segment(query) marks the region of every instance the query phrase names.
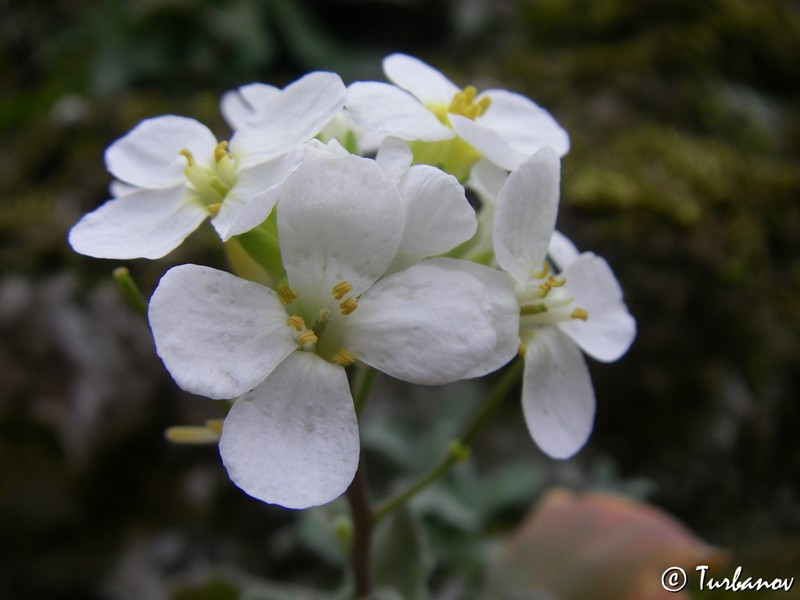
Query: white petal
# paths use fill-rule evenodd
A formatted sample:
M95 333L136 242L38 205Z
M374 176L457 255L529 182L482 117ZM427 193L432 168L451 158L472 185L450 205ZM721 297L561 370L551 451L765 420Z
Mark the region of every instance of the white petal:
M511 279L504 272L469 261L446 258L435 258L425 263L469 274L483 283L482 300L483 313L490 319L497 336L496 343L491 353L482 359L477 365L462 377L466 378L480 377L498 369L510 361L518 353L520 324L519 317L519 307Z
M145 120L140 123L126 135L115 142L106 150L105 159L107 169L118 179L126 183L145 188L160 188L171 187L185 180L183 172L187 164L186 158L178 153L185 148L189 150L197 163L203 166L210 166L217 141L215 137L207 127L195 120L178 116L168 115Z
M221 111L224 118L231 128L236 129L243 127L253 118L256 113L255 107L270 104L280 93L280 89L270 85L259 83L253 83L225 93L221 100Z
M351 117L349 111L345 108L335 116L316 137L323 141L328 141L334 138L347 145L353 153L363 156L372 155L377 151L384 136L372 131L368 131L355 123Z
M270 289L222 271L195 265L182 265L170 269L162 278L150 301L149 318L158 353L178 385L189 392L217 399L235 397L255 387L288 355L298 347L291 328L286 325L287 314L276 294Z
M349 85L346 103L348 111L355 122L366 129L405 140L437 141L454 137L454 132L443 124L413 96L392 85L378 82L357 82Z
M126 195L143 189L117 180L113 180L109 186L109 190L111 194L114 198Z
M574 243L562 233L555 229L548 249L548 257L555 265L558 270L562 271L569 267L578 257L580 253Z
M392 264L391 271L397 271L428 257L442 254L470 239L478 228L474 210L467 200L464 189L454 177L436 168L426 165L417 165L408 170L398 186L406 211L406 224L403 237L396 257Z
M529 282L533 273L541 270L555 225L559 200L560 160L551 148L543 148L524 162L518 169L510 174L499 196L493 231L495 253L498 264L520 283L524 284Z
M505 90L486 90L480 97L488 96L491 100L491 104L484 114L476 119L476 123L494 131L513 149L526 155L530 154L547 145L555 149L559 156L563 156L569 151L570 141L568 134L548 112L524 96Z
M408 91L425 104L443 104L448 107L455 94L460 91L458 87L437 70L417 59L400 53L387 56L383 61L383 70L388 79L398 86Z
M330 502L346 491L357 469L359 457L359 435L353 403L344 369L308 352L295 352L285 359L259 387L237 399L224 422L220 446L222 459L232 481L249 495L264 502L299 509Z
M277 220L281 252L290 285L301 297L306 306L323 306L329 304L331 287L343 281L349 282L353 287L352 295L360 294L385 272L395 255L403 234L405 218L402 202L396 189L385 177L381 168L372 160L350 155L344 158L306 161L289 177L283 187L277 209Z
M513 148L505 141L499 133L463 116L452 114L448 116L454 129L462 139L479 151L485 158L507 170L514 170L529 156Z
M623 294L620 286L606 261L589 252L580 255L562 275L568 281L564 289L575 298L575 305L586 310L589 315L587 321L573 320L562 323L558 326L566 333L588 354L598 360L605 362L615 361L627 351L636 335L636 324L623 301Z
M486 201L496 204L496 200L500 192L508 177L508 172L490 161L481 158L472 168L468 182L468 186L476 190L480 195L482 201Z
M239 171L236 184L225 197L219 212L211 221L222 240L226 241L232 237L248 231L261 224L270 214L277 200L281 185L299 164L303 152L299 150Z
M463 378L493 353L498 339L493 324L486 312L484 285L477 279L463 272L423 262L378 281L360 300L357 309L349 315L343 335L343 346L366 363L396 378L413 383L431 385L447 383Z
M350 154L341 144L337 139L330 139L326 143L314 138L308 141L301 149L301 160L305 161L336 158L345 158Z
M462 258L488 264L494 262L493 235L494 221L497 205L497 197L508 177L508 172L486 159L481 159L472 168L467 185L477 196L480 202L480 206L477 213L478 229L476 234L459 255Z
M379 164L393 184L397 185L411 166L413 159L413 155L406 142L398 138L390 137L386 137L382 142L378 150L375 160Z
M280 91L280 95L271 95L254 107L254 116L236 134L231 141L231 152L237 157L237 164L243 167L274 158L291 150L318 134L335 115L343 109L346 88L337 74L324 72L311 72Z
M595 397L588 369L578 347L566 336L553 329L549 328L537 331L536 336L528 342L523 380L522 403L525 420L533 439L542 450L554 458L568 458L574 454L584 445L592 430L595 412Z
M181 184L172 188L135 191L110 200L82 218L69 232L69 243L76 252L98 258L130 259L137 258L157 259L162 257L180 245L186 237L196 229L208 215L206 209L193 199L190 191Z

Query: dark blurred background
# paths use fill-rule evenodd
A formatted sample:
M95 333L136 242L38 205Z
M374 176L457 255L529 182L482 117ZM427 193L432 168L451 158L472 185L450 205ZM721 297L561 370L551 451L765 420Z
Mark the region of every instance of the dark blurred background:
M408 52L439 68L457 84L517 90L549 109L572 135L572 151L564 158L560 226L579 246L605 256L614 267L640 331L627 357L612 365L591 364L599 406L595 430L587 448L567 463L554 463L539 453L523 431L517 397L511 397L475 452L477 467L489 469L506 457L509 445L538 471L540 488L556 482L581 490L606 486L635 493L673 514L707 542L730 549L737 563L785 577L800 572L800 76L800 4L795 0L263 0L84 2L0 2L0 494L0 598L30 599L236 598L225 584L165 589L163 581L226 564L267 579L298 580L312 576L323 587L337 584L337 571L294 540L296 514L254 503L227 482L214 448L173 447L163 440L165 427L219 416L211 402L179 392L153 352L148 326L124 303L109 274L119 263L76 256L66 244L66 233L79 217L108 198L102 151L142 119L169 112L194 117L227 136L217 105L221 92L255 80L282 86L312 69L335 70L346 80L381 79L380 58L391 51ZM168 266L186 261L221 264L208 228L161 262L130 261L127 265L148 294ZM524 509L522 502L493 522L493 534L511 528ZM390 395L374 399L376 415Z

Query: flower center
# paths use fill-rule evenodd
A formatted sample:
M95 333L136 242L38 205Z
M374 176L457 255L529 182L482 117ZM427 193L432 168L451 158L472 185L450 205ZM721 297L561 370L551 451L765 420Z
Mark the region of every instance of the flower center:
M412 141L409 145L412 151L415 163L434 165L453 175L462 182L466 181L473 165L481 158L482 154L458 135L453 138L434 142ZM476 101L477 89L472 86L468 86L455 94L449 104L425 104L426 108L434 114L441 123L448 127L453 128L449 115L458 115L474 120L485 112L491 104L491 97L485 96Z
M456 93L453 97L449 105L440 104L427 106L430 111L444 124L450 127L451 123L449 117L450 114L458 115L473 120L482 115L489 107L492 99L488 96L484 96L476 102L477 90L474 86L468 86Z
M299 301L299 295L286 284L279 285L276 291L281 302L286 306L288 317L286 325L294 329L296 342L305 351L313 351L326 360L346 367L355 362L356 358L351 352L341 346L340 341L346 318L358 308L358 298L349 294L354 288L349 282L343 281L332 287L330 294L331 298L328 304L317 311L311 326L307 326L315 312L306 310Z
M586 321L589 317L589 313L584 309L573 305L574 298L568 294L564 287L566 283L566 278L550 274L549 264L544 263L542 270L533 275L533 280L523 289L517 292L517 296L520 306L520 319L521 327L525 329L534 329L554 325L560 322L576 319Z
M228 142L222 141L215 148L213 154L213 163L211 167L205 167L198 164L190 151L185 147L178 153L187 159L187 166L183 171L192 188L196 191L199 197L211 216L215 216L229 191L235 185L238 178L235 160L227 150Z

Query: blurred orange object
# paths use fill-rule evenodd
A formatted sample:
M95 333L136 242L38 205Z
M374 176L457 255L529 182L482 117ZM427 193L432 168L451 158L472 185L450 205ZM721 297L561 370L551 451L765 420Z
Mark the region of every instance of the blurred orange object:
M587 493L579 495L559 488L548 492L515 533L506 540L490 571L488 590L492 598L582 600L688 600L692 589L697 590L697 565L709 565L710 569L721 567L727 560L726 553L703 542L674 517L653 506L608 493ZM662 574L671 567L680 567L689 579L684 591L667 591L662 584ZM680 570L671 582L680 588Z

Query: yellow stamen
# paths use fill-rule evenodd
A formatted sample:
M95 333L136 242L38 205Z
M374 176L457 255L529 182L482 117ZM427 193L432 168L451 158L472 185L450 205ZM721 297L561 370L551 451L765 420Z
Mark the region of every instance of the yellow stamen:
M525 305L521 306L520 311L520 315L534 315L543 313L548 311L548 308L543 301L541 303Z
M215 162L218 162L227 155L227 151L228 141L222 141L215 147L214 152L214 158Z
M316 335L313 330L305 330L298 336L297 340L300 345L304 346L307 344L313 344L317 343L318 339Z
M207 206L206 209L210 216L213 217L217 215L221 207L221 203L214 203Z
M357 299L353 297L350 297L345 300L339 304L340 311L344 315L348 315L352 313L357 307L358 303Z
M354 363L356 359L354 355L348 351L341 347L331 359L331 361L340 365L344 367L348 366Z
M210 430L215 432L220 435L221 435L224 419L211 419L206 421L206 427Z
M333 287L331 293L335 300L340 300L354 288L349 282L343 281Z
M292 303L299 295L291 289L288 285L284 284L280 284L276 290L277 295L278 293L279 298L284 305L288 305Z
M448 108L447 113L460 115L472 120L482 115L488 108L491 102L490 98L485 96L475 103L477 92L475 86L467 86L461 91L455 94Z
M532 275L534 279L542 279L549 275L550 269L550 264L546 261L542 263L542 269Z
M589 314L585 309L581 308L576 308L571 312L570 317L574 319L579 319L584 321L588 320Z
M523 356L526 354L527 349L527 345L524 341L520 341L518 349L518 355Z
M192 154L191 151L186 148L182 148L179 152L179 154L185 157L188 163L188 166L194 166L195 162Z
M562 278L560 279L556 277L551 275L543 283L538 286L539 291L537 295L542 298L546 297L551 289L561 287L566 284L566 278Z
M286 325L293 327L297 332L303 331L306 327L303 318L298 315L291 315L287 320Z
M214 444L218 442L221 435L223 420L221 419L207 420L205 426L175 426L168 428L165 432L166 439L172 443L186 445Z

